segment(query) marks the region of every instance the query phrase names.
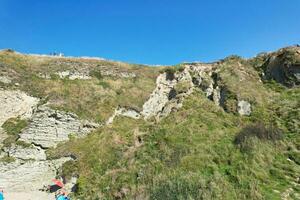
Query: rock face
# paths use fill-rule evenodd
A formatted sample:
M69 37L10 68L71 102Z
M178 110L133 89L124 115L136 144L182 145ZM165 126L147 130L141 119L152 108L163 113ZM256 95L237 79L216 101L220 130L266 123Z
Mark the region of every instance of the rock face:
M165 72L158 76L156 82L156 87L148 99L144 104L141 113L132 109L118 108L116 109L114 114L108 119L107 124L111 124L116 116L121 115L137 119L142 116L145 120L152 118L159 119L168 116L173 111L177 110L182 107L182 103L185 97L191 94L195 88L201 89L205 94L207 98L214 102L217 106L221 106L226 112L227 110L225 104L227 96L226 94L228 91L220 84L219 71L216 64L194 63L186 63L181 70L177 71ZM248 101L241 100L234 103L237 110L240 115L251 115L251 105Z
M9 77L5 76L0 76L0 82L4 83L5 84L10 84L12 81Z
M265 73L267 78L269 79L273 79L278 82L287 86L294 87L292 86L300 85L300 47L288 47L290 48L286 48L282 49L275 53L266 61L265 66Z
M23 147L18 145L14 145L6 149L5 147L3 150L6 154L7 152L7 156L12 157L16 159L27 160L46 160L46 155L44 150L39 147L32 145L29 147Z
M213 101L218 105L220 105L222 99L221 90L217 84L215 76L217 70L214 64L192 63L188 64L185 64L183 69L172 74L167 72L159 75L156 82L157 86L150 96L148 100L144 103L142 112L141 113L146 120L152 117L157 117L159 118L164 117L171 113L171 112L180 108L185 97L191 94L194 88L199 88L204 91L207 97Z
M75 79L88 80L92 78L92 77L90 74L91 71L88 69L82 70L78 70L72 69L74 70L69 69L71 70L68 70L56 72L54 74L58 76L58 77L62 79L77 80ZM109 76L123 78L135 78L136 76L136 74L132 72L124 71L119 71L115 69L110 69L105 66L100 66L100 68L96 70L100 72L101 76ZM40 73L37 75L41 78L47 79L51 79L51 75L48 73ZM1 82L1 78L0 76L0 80Z
M115 70L111 69L107 69L107 67L103 66L100 69L101 75L106 76L111 76L123 78L135 78L136 76L136 74L132 72L120 71Z
M70 134L74 134L76 136L83 136L92 130L97 127L97 124L86 122L81 122L75 114L69 113L62 111L53 110L45 106L41 106L37 110L32 117L31 122L27 128L20 134L20 139L18 140L28 143L32 143L40 146L44 148L55 147L57 143L68 140Z
M126 108L118 107L115 111L113 115L108 119L106 123L107 125L112 124L115 117L119 116L123 116L135 119L139 119L141 116L141 114L137 111L133 109L128 108L128 109Z
M159 75L156 81L156 85L157 85L155 89L150 96L148 100L144 103L142 112L141 113L146 120L152 117L156 117L160 118L168 115L172 110L180 108L182 105L181 103L186 93L191 93L190 89L192 88L192 78L189 72L189 68L185 68L181 71L175 72L166 72ZM182 88L178 89L181 91L176 91L175 87L180 84L182 84Z
M71 71L64 71L60 72L55 73L61 78L69 78L67 79L73 80L80 79L87 80L92 78L93 77L89 76L88 72L84 73L85 72Z
M43 187L43 185L47 185L50 184L52 179L56 176L57 170L61 165L70 158L61 158L61 159L50 161L33 161L23 162L17 161L9 164L5 163L0 163L0 187L5 189L7 191L16 192L21 191L19 192L26 191L37 191Z
M193 75L193 84L195 87L199 87L205 94L208 99L212 100L215 104L219 106L221 105L223 96L222 95L222 89L218 84L218 70L215 66L214 64L193 63L186 66L190 69L189 70Z
M142 113L142 114L146 120L156 115L163 110L164 106L167 104L171 97L172 88L174 87L177 82L175 78L168 78L168 73L164 73L159 75L156 81L156 85L157 85L155 89L150 96L148 100L144 103Z
M241 115L245 115L249 116L251 113L251 104L249 102L242 100L240 101L238 101L238 113Z
M23 92L19 91L1 90L0 88L0 126L7 120L10 118L20 117L25 118L27 118L31 116L39 100L36 98L29 96Z

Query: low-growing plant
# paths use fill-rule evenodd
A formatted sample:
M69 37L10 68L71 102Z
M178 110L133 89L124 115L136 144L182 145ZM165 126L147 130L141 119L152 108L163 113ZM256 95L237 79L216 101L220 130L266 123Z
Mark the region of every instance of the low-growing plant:
M25 148L27 148L31 146L32 145L23 141L18 140L17 142L16 140L16 144Z
M180 82L179 82L176 84L174 89L175 89L177 93L182 93L188 91L189 88L190 90L191 86L191 85L189 81L182 81Z
M251 124L244 127L236 136L234 142L237 145L242 149L246 150L249 146L249 139L254 138L254 137L260 140L265 141L269 141L274 142L283 138L283 134L281 129L280 129L274 125L266 125L263 123L259 122L257 123Z
M65 178L64 179L68 181L69 180L73 177L77 177L78 175L78 167L77 162L73 160L70 160L66 162L62 165L61 176Z
M9 156L5 156L1 158L0 157L0 162L9 163L11 163L15 161L15 158Z
M98 70L94 69L96 70L91 70L89 74L89 75L98 79L99 80L101 80L103 77L100 70Z
M98 84L99 85L103 87L105 89L110 88L110 84L107 82L103 81L99 81Z
M176 71L177 71L175 67L167 67L165 68L161 70L160 69L160 73L166 73L166 79L169 80L174 80Z
M11 135L15 135L19 134L22 130L23 129L27 126L28 123L27 120L23 120L19 118L11 118L7 120L2 126L3 129L5 130L7 134Z

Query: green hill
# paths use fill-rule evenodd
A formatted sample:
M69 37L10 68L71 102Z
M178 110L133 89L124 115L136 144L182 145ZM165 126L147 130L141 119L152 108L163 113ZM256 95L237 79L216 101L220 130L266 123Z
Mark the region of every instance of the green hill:
M100 126L84 137L69 136L69 140L59 143L56 147L46 148L47 160L70 156L76 159L65 162L58 173L67 179L78 176L77 189L73 195L80 199L226 199L300 199L300 47L287 47L271 53L264 53L248 60L234 55L213 63L184 63L174 66L155 67L94 59L25 55L6 50L0 52L0 76L10 80L0 82L1 90L21 90L32 96L40 98L39 105L47 104L51 109L75 113L81 119L98 123ZM15 123L17 127L11 127L8 121L2 127L6 130L13 130L22 124L30 123L30 118L28 122ZM20 142L15 135L5 142L11 144ZM1 162L8 162L7 157Z

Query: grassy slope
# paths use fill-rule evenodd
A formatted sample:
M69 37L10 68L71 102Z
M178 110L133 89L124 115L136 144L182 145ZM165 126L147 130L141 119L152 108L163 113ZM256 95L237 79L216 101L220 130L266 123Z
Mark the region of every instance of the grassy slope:
M298 189L291 182L295 182L300 171L299 164L287 160L291 155L299 159L299 132L294 132L295 127L289 127L285 123L289 122L290 118L299 119L299 113L295 116L273 114L275 119L285 131L285 136L283 140L275 143L259 140L254 138L251 142L251 149L245 152L240 150L233 142L236 134L247 124L259 120L271 120L263 118L266 112L270 115L270 110L260 110L252 117L248 118L226 113L205 98L203 93L199 92L189 97L185 102L184 106L180 111L169 116L158 124L149 124L145 122L132 120L125 118L119 118L112 126L97 131L83 140L74 140L62 145L56 150L55 155L63 155L71 151L79 157L78 164L78 171L81 176L79 182L79 196L87 197L91 199L96 199L104 196L107 199L113 199L128 192L126 198L131 199L138 196L142 199L146 196L153 199L280 199L280 194L290 188ZM299 91L294 91L295 96L289 96L289 104L284 104L285 108L281 107L284 111L298 107L293 107L299 97ZM142 146L136 145L139 136L142 141ZM280 98L284 97L288 92L283 92Z
M57 149L52 149L48 152L49 158L53 158L73 154L79 158L75 163L67 163L63 170L63 175L79 174L79 191L77 195L86 199L113 199L118 198L131 199L135 198L140 199L147 197L151 199L280 199L280 195L288 189L292 188L299 193L299 189L293 185L300 173L299 162L300 139L299 134L299 122L300 116L299 105L300 93L299 88L288 89L272 82L265 84L259 82L259 76L254 67L260 64L260 59L246 60L236 58L224 59L220 64L220 80L237 98L250 100L253 105L253 114L249 117L241 117L233 113L227 113L206 98L201 91L197 91L185 100L183 108L167 117L158 123L154 123L120 117L110 126L100 128L84 139L72 139L67 143L59 145ZM139 68L129 65L98 61L102 65L110 65L135 72L139 75L137 79L124 79L109 77L104 77L100 79L70 81L56 79L46 80L39 78L34 74L41 72L57 71L57 63L48 59L41 59L0 52L0 61L6 65L6 70L13 69L21 89L37 96L45 97L57 108L70 110L77 113L80 117L92 119L96 121L102 121L109 116L117 105L128 105L139 108L154 88L157 69L149 68ZM234 144L235 136L247 125L258 121L272 122L276 124L284 131L284 138L276 142L261 140L254 138L249 139L249 150L243 151ZM71 58L71 63L76 62ZM12 85L8 87L17 87Z
M80 59L39 57L22 55L3 51L0 54L1 69L0 73L8 75L15 78L14 82L20 83L19 86L12 85L6 86L15 89L21 89L34 96L40 97L49 102L55 108L67 110L74 112L83 118L94 120L98 122L103 122L110 116L118 105L125 106L129 106L140 110L143 103L155 87L155 80L158 73L159 69L144 66L134 65L116 62ZM67 70L88 68L86 70L96 71L104 66L109 69L113 69L124 72L132 72L136 74L137 78L121 78L109 76L95 77L90 80L77 80L59 79L55 76L55 72ZM43 79L38 76L39 72L43 74L47 73L51 75L52 79Z

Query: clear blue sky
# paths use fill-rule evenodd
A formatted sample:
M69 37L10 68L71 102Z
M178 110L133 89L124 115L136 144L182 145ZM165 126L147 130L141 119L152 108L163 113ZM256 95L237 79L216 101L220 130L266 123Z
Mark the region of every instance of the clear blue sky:
M97 56L109 59L138 63L151 64L174 64L185 61L212 61L233 54L249 57L263 51L270 51L285 46L300 43L300 0L169 0L0 0L0 48L11 48L24 53L47 53L55 51L64 53L71 56Z

